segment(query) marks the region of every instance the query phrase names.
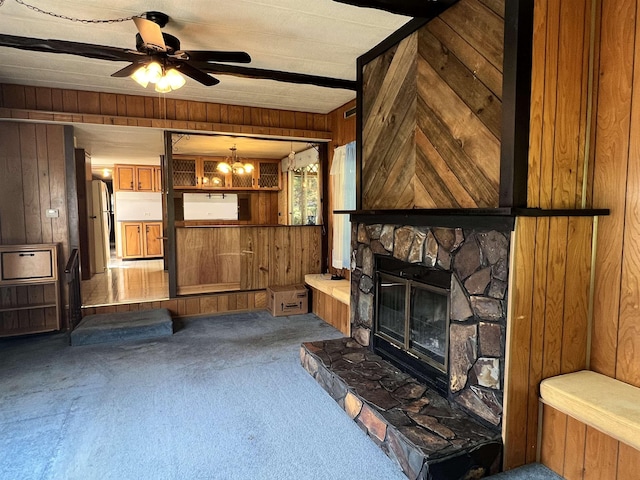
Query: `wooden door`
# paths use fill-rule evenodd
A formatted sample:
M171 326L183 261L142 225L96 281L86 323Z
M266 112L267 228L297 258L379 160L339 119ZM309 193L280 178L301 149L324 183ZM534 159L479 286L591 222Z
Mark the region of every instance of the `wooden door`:
M123 239L123 258L134 258L141 257L144 255L142 241L141 223L122 223Z
M154 167L146 167L136 167L137 181L137 191L154 191Z
M144 223L144 245L145 249L144 253L145 257L160 257L163 255L162 232L162 225L159 221L158 223Z
M116 167L114 176L115 182L114 189L118 190L133 191L135 190L135 167L131 165L120 165Z

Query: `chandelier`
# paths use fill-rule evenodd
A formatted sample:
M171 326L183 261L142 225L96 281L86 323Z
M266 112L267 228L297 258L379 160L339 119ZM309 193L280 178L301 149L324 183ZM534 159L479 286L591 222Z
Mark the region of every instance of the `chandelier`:
M254 168L253 164L249 163L242 163L239 158L237 154L237 149L235 144L234 146L230 148L232 154L222 162L218 163L217 169L221 172L225 174L232 172L233 174L242 175L246 173L251 173Z
M181 88L185 83L184 77L174 68L166 70L160 63L154 61L146 65L143 65L130 76L134 80L144 88L150 83L155 84L155 90L160 93L166 93Z

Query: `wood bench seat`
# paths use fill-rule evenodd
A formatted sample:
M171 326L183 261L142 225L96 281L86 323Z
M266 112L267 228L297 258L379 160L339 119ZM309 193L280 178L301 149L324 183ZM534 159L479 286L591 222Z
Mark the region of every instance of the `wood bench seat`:
M312 288L321 292L347 305L350 305L350 283L348 279L336 280L331 280L331 274L307 274L305 277L305 283Z
M331 274L307 274L305 277L305 283L312 289L311 298L312 312L340 331L346 336L351 336L350 325L350 281L346 279L338 280L331 280Z
M545 379L540 386L540 393L543 403L636 449L640 451L640 389L620 381L592 371L580 371Z

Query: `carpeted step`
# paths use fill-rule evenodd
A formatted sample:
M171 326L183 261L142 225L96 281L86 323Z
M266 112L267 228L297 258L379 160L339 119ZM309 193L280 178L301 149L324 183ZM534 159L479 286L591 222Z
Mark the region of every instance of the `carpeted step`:
M173 335L173 325L170 312L166 309L155 309L150 310L90 315L84 318L70 334L70 341L72 346L150 339L165 336Z

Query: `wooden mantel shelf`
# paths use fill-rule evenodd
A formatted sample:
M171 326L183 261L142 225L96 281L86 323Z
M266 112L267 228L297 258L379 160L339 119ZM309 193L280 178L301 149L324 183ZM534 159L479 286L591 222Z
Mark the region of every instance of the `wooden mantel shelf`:
M362 223L399 223L416 226L427 225L453 228L458 227L505 229L513 230L516 217L583 217L606 216L610 213L609 209L549 209L527 208L505 207L501 208L459 209L409 209L387 210L338 210L332 213L337 214L349 214L351 221Z

